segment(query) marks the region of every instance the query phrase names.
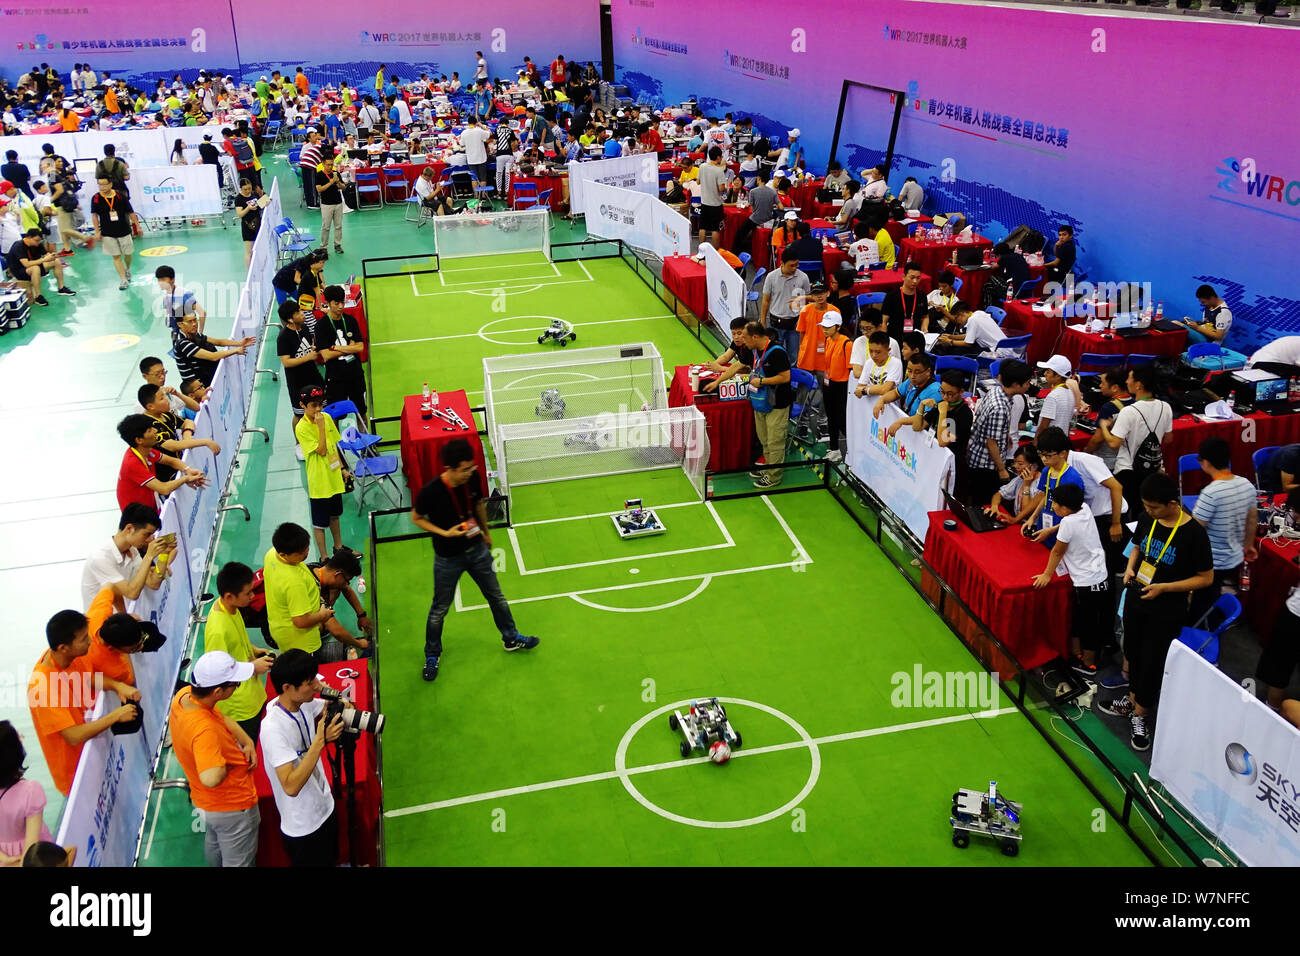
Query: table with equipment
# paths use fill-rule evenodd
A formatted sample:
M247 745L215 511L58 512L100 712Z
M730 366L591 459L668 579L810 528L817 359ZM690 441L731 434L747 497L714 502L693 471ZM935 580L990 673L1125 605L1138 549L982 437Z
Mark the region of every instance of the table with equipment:
M1251 590L1240 595L1250 628L1266 643L1270 639L1279 613L1293 587L1300 583L1300 566L1295 562L1300 556L1300 539L1268 538L1257 542L1260 557L1251 565Z
M487 468L483 448L466 394L463 390L438 393L440 411L457 415L469 428L461 429L436 416L424 420L421 409L422 395L405 396L401 419L400 442L402 467L413 496L426 484L444 471L441 459L442 448L448 441L461 437L470 443L483 495L487 495Z
M946 242L933 242L921 240L914 236L903 239L899 245L899 260L904 263L914 261L919 264L923 273L932 276L949 265L955 252L964 249L979 249L982 256L984 248L991 248L993 244L989 239L977 236L970 242L958 242L955 238Z
M716 392L697 395L690 383L690 366L676 366L670 386L669 407L697 407L705 418L710 450L708 471L724 471L748 467L753 462L754 418L751 404L745 396L725 399L719 398ZM745 379L738 375L723 384L722 388L734 391Z

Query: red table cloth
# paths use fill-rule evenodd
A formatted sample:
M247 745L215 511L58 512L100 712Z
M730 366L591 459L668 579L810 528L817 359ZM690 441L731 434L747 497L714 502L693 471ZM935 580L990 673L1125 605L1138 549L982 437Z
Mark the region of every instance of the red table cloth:
M463 438L469 442L474 455L482 493L487 496L487 469L482 445L466 394L463 390L439 392L439 407L445 411L455 411L470 428L467 432L462 430L443 431L448 425L437 417L426 420L421 417L421 395L405 396L400 431L400 444L403 470L413 497L429 481L441 474L443 467L440 456L443 445L454 438Z
M508 193L508 203L512 208L514 204L517 186L521 184L532 184L536 186L538 198L543 193L550 189L550 194L547 204L552 211L559 211L564 206L564 188L567 181L567 176L541 176L531 177L517 176L512 178Z
M959 522L955 532L943 529L944 520L953 517L950 511L932 512L924 546L924 559L998 639L1013 653L1022 666L1030 670L1066 653L1072 615L1072 596L1069 576L1056 576L1044 589L1034 589L1031 580L1045 569L1050 549L1021 537L1019 526L978 534ZM963 629L974 632L968 621Z
M794 206L799 209L801 218L808 218L814 214L813 207L817 202L816 197L823 184L823 179L809 181L803 184L791 187L790 193Z
M907 238L911 226L915 224L930 224L933 220L930 216L921 215L914 218L912 223L889 219L886 223L886 228L896 245L901 243L903 239Z
M373 734L362 733L356 737L354 772L356 800L357 863L364 866L376 866L377 832L380 821L381 786L376 772L376 740ZM258 765L254 772L261 817L257 861L259 867L287 867L291 865L280 834L280 819L267 774L275 770L266 768L259 741L257 753ZM318 665L317 669L325 684L350 696L355 706L364 710L372 708L373 696L371 678L364 660ZM347 792L342 790L342 797L336 800L339 829L339 863L350 861ZM330 760L337 745L327 745L324 759L326 775L333 787L333 772ZM357 677L341 677L339 671L357 671ZM276 698L267 679L267 701Z
M1203 422L1190 415L1175 419L1171 431L1165 438L1162 444L1166 473L1177 476L1178 472L1178 460L1181 456L1196 453L1201 442L1210 437L1222 437L1229 442L1233 472L1242 476L1255 478L1252 455L1261 448L1300 442L1300 414L1272 416L1261 413L1255 413L1240 419L1224 422ZM1076 448L1082 448L1090 438L1089 433L1077 429L1071 432L1071 439ZM1243 436L1248 426L1250 431L1248 440ZM1187 493L1192 493L1196 488L1188 486Z
M1055 353L1064 329L1064 322L1059 315L1047 311L1036 310L1032 307L1034 300L1008 300L1004 307L1008 314L1002 326L1007 330L1018 330L1032 335L1027 350L1027 358L1032 363L1043 361Z
M954 240L949 242L923 243L912 237L904 238L900 244L901 253L900 262L915 261L919 263L923 272L928 275L933 275L950 264L954 253L962 248L973 248L982 249L994 245L991 241L983 237L976 236L972 243L959 243Z
M368 345L369 341L368 328L368 323L363 296L362 286L358 283L354 283L345 290L346 296L344 313L356 319L365 347L359 357L362 363L368 362Z
M1300 568L1293 560L1300 555L1300 540L1288 539L1278 540L1266 539L1258 542L1259 558L1251 566L1251 591L1239 595L1243 602L1250 627L1266 643L1271 637L1277 617L1293 587L1300 583Z
M754 434L754 420L751 404L745 399L723 401L713 397L697 397L690 387L689 366L676 366L670 386L669 407L698 407L705 419L710 449L708 471L724 471L748 467L752 462L752 446Z
M663 279L666 287L698 318L704 319L707 311L707 295L706 272L704 264L688 256L672 256L664 258Z
M1164 332L1153 329L1144 335L1127 338L1109 333L1086 333L1067 327L1056 351L1069 359L1072 365L1077 368L1082 354L1123 355L1143 354L1172 357L1180 356L1186 347L1187 331Z
M732 250L741 224L749 218L753 211L752 207L742 207L732 204L724 205L724 220L721 239L721 248ZM766 263L758 263L763 266Z
M424 169L428 167L433 167L435 181L440 179L447 164L438 161L430 161L419 163L395 163L380 167L365 166L358 169L357 174L375 173L379 175L379 182L383 191L384 202L401 202L403 198L400 193L385 183L384 178L387 171L395 170L400 171L410 190L413 191L415 180L419 178Z
M963 281L962 289L958 292L958 297L974 309L982 309L982 300L984 288L990 276L994 270L984 269L977 269L970 271L955 265L950 265L948 270ZM1044 267L1030 265L1030 271L1033 278L1040 280L1044 277Z

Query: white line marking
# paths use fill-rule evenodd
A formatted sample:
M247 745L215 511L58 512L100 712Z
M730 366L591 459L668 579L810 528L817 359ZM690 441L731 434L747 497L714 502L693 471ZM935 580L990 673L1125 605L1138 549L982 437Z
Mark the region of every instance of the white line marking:
M721 531L728 545L734 546L734 541L727 528L716 510L713 501L707 501L704 504L713 517L717 525Z
M387 811L384 817L393 818L507 797L523 795L619 778L623 775L634 775L689 766L707 762L710 758L706 757L690 758L628 768L621 772L610 771L549 781L453 798ZM1018 709L1013 706L989 711L956 715L816 738L808 742L801 740L765 747L733 751L732 759L742 758L851 740L860 739L1016 713Z
M416 277L414 273L410 273L410 279L412 287L412 294L417 297L421 295L421 294L418 290L416 283Z
M787 535L795 546L803 560L807 563L812 563L812 560L785 520L780 514L770 500L769 496L764 495L760 498L764 502L785 531Z
M564 517L523 522L515 522L512 527L517 528L559 523L605 517L611 517L622 512L618 511L610 511L611 512L594 513L569 517ZM655 505L655 510L664 510L672 508L690 507L708 504L712 509L712 502L689 501L685 502Z
M619 613L644 613L667 609L680 605L695 598L707 588L713 578L707 574L692 592L678 599L662 604L644 607L616 607L604 605L593 601L589 601L577 594L568 595L576 602L593 609ZM640 569L629 569L634 572Z
M582 260L578 259L580 260L576 260L579 266L583 272L586 276L588 281L594 281L594 280L590 273L586 268Z
M514 287L506 285L498 286L503 291L509 292L532 291L543 287L548 288L559 285L572 284L588 284L595 281L589 274L587 279L562 280L541 285L536 284L525 287ZM496 290L485 290L448 289L444 291L425 293L418 292L413 293L419 297L430 297L453 294L457 295L470 294L493 294Z
M459 339L480 337L480 331L474 332L400 340L395 340L370 343L370 348L393 345L399 345ZM674 317L669 315L657 316L575 323L575 328L579 329L588 326L641 322ZM501 330L494 334L505 334L513 332L541 332L544 326L533 327L533 328ZM525 345L530 343L519 343Z
M637 555L618 557L559 566L551 566L530 570L522 570L520 575L530 575L569 570L580 568L656 558L689 554L734 547L734 543L730 544L725 542L719 544Z
M514 527L509 527L507 530L508 534L519 570L521 574L526 573L524 560L520 549Z

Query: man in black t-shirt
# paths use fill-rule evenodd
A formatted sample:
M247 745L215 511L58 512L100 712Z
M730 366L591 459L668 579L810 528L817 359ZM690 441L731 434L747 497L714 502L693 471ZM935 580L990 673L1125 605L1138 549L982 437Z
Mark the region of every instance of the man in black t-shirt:
M907 332L922 328L922 323L928 316L928 300L919 287L922 271L919 265L913 262L908 262L903 266L904 278L900 288L888 290L880 308L886 319L886 326L889 336L900 341Z
M133 252L132 224L138 227L138 218L126 194L118 191L107 177L99 177L98 182L98 192L91 199L90 212L95 228L94 239L101 242L104 252L111 256L120 278L119 290L125 290L129 287Z
M328 403L349 400L356 405L359 415L358 428L367 429L366 381L361 357L365 344L357 320L344 311L345 292L342 286L330 285L324 289L325 311L317 322L315 333L315 344L318 349L331 349L336 356L325 363L326 390Z
M283 327L277 338L277 353L285 373L285 382L289 394L294 428L305 412L300 403L300 397L304 390L310 387L323 387L324 383L317 363L334 357L334 350L318 350L311 334L306 331L303 313L296 301L288 301L279 305L279 316ZM299 445L298 456L301 461L304 457Z
M1146 719L1159 701L1165 659L1170 646L1189 622L1189 601L1193 593L1214 584L1212 548L1206 529L1183 510L1177 481L1160 472L1149 475L1141 484L1140 493L1145 514L1138 522L1124 578L1127 594L1124 600L1125 655L1129 664L1130 694L1098 704L1103 713L1130 719L1130 742L1135 750L1143 751L1151 747Z
M442 446L441 457L445 470L421 489L415 497L409 517L415 525L433 535L434 559L434 594L426 624L424 680L431 681L437 677L442 649L442 634L444 619L452 604L461 574L468 573L480 589L491 610L506 651L527 650L537 647L540 639L519 633L495 572L486 512L471 446L465 439L453 439Z
M6 253L5 263L8 271L22 286L26 287L32 302L46 307L49 303L43 295L42 283L44 275L52 271L56 277L59 293L69 297L76 293L64 284L64 261L54 254L45 252L44 235L38 227L28 230L20 240L12 244Z
M715 361L709 362L706 367L720 375L704 386L704 392L715 392L720 384L739 373L749 371L752 363L752 352L747 343L746 332L747 320L743 318L735 318L730 322L732 341L731 346Z
M322 225L320 242L323 249L330 244L332 228L334 231L334 251L340 254L344 251L341 245L343 226L343 202L340 179L331 157L326 157L314 174L316 194L320 204Z
M999 243L994 248L994 253L997 257L999 272L992 281L986 282L983 305L1000 303L1005 299L1014 297L1023 284L1029 281L1032 277L1029 267L1023 255L1015 251L1005 243Z
M776 332L757 322L750 322L745 329L746 344L751 350L751 371L749 379L750 402L754 407L755 429L762 447L766 465L778 465L784 462L790 410L793 396L791 385L791 359L776 341ZM784 472L777 468L769 468L761 472L752 472L755 488L766 489L780 485Z

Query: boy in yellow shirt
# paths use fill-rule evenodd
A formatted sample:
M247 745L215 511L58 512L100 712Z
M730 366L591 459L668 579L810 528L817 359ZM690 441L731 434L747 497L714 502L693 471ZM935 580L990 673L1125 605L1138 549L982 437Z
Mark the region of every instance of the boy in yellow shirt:
M337 446L341 436L332 418L324 412L325 390L318 386L308 386L300 396L305 413L295 426L295 433L306 462L308 492L311 503L312 529L321 560L325 560L330 554L325 548L325 530L327 526L332 534L335 550L342 546L339 519L342 513L342 497L345 490L345 480L351 474L343 465Z

